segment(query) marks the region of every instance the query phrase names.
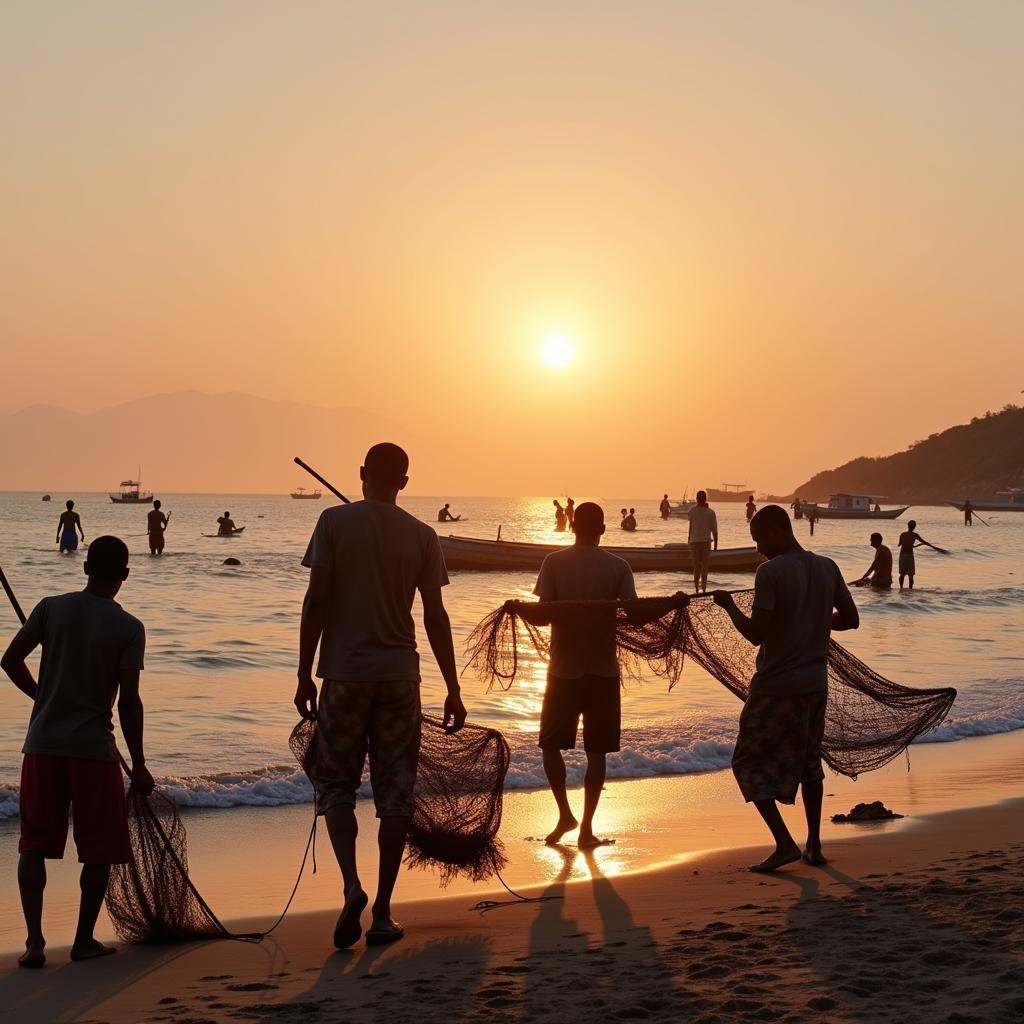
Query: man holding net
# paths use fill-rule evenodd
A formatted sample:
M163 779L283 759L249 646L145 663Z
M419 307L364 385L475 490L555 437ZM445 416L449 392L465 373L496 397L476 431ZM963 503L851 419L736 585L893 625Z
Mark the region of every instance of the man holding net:
M320 517L303 562L311 571L302 613L296 706L303 718L316 719L318 736L312 772L318 813L323 813L344 880L344 905L335 928L334 943L339 948L350 948L362 935L361 915L369 902L357 870L355 800L367 754L379 826L379 880L366 943L381 945L401 939L403 930L391 917L391 902L412 814L421 732L419 659L411 610L417 590L422 598L426 634L447 686L443 723L454 732L463 727L467 715L460 696L450 624L440 591L449 582L436 532L397 506L397 494L408 484L408 455L396 445L385 443L371 447L360 470L364 500L326 510ZM321 649L317 673L324 681L319 696L311 674L318 644Z
M789 515L778 505L764 506L751 520L750 531L759 551L769 560L757 569L751 617L744 615L728 591L714 591L714 602L724 609L741 635L759 648L755 670L740 720L732 767L744 799L754 803L776 841L776 850L750 870L766 873L803 858L810 864L823 864L820 830L824 775L821 758L828 690L828 656L831 631L855 629L859 626L859 613L834 561L807 551L795 540ZM803 853L789 832L776 802L794 804L798 787L802 794L808 829L807 845Z
M69 809L73 814L75 842L82 867L80 912L70 959L84 961L116 952L114 948L98 942L92 934L108 887L112 865L128 863L132 856L121 767L113 733L112 710L116 698L122 731L132 760L132 785L142 797L152 792L154 785L143 756L143 708L138 692L145 645L144 626L113 600L128 575L129 550L119 538L104 535L92 543L84 569L89 581L83 591L46 598L38 604L1 659L0 664L17 687L35 702L25 743L19 805L21 832L18 880L28 933L25 952L18 961L22 967L41 968L46 962L42 920L43 896L46 880L45 858L62 859L67 838ZM42 649L38 683L25 661L40 644Z

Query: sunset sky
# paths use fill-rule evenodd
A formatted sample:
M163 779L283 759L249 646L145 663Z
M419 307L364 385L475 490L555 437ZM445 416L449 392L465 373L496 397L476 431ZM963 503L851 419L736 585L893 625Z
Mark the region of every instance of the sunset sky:
M428 493L542 493L563 488L620 494L734 480L778 492L857 454L881 454L1019 397L1024 384L1024 67L1022 3L458 3L247 3L7 3L0 14L4 220L1 262L3 413L45 402L84 412L153 393L195 389L365 409L403 424L430 453Z

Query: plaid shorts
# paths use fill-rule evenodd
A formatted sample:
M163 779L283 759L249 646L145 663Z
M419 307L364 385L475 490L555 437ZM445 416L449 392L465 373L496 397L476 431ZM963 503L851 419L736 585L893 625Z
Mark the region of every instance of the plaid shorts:
M412 815L421 730L421 712L419 683L414 681L351 681L325 680L319 697L317 723L318 735L311 777L316 793L318 813L322 814L338 805L354 806L368 754L370 780L378 817L404 817Z
M739 730L732 761L732 768L745 801L774 800L789 804L794 804L799 784L825 779L821 758L827 700L827 691L795 695L750 694L740 715Z

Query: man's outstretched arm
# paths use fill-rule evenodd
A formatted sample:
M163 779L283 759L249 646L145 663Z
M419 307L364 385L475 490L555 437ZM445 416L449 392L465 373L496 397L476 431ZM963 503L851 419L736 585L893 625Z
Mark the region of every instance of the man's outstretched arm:
M444 606L441 587L420 590L423 607L423 621L429 644L443 676L447 690L443 716L444 727L450 732L459 731L466 722L467 712L461 698L461 688L459 683L449 616Z
M297 675L298 679L294 703L301 716L305 719L314 720L317 713L317 690L313 677L313 662L325 627L332 575L331 568L323 566L313 566L310 571L310 577L303 603L300 627L299 660Z
M17 688L34 701L37 695L38 685L26 663L27 659L37 645L37 641L22 628L14 637L0 660L0 666Z

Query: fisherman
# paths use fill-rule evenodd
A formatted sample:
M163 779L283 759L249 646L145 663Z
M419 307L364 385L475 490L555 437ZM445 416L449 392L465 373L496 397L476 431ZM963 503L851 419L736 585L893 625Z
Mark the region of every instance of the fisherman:
M94 929L107 889L112 864L128 863L132 856L121 768L113 734L112 710L116 699L121 729L132 764L132 790L147 797L155 787L143 753L143 706L138 692L145 647L144 625L113 600L129 575L127 546L117 537L103 536L92 542L84 568L88 581L83 591L43 598L7 648L0 665L16 686L34 702L24 747L19 802L20 830L18 880L27 928L26 949L18 961L22 967L41 968L46 962L42 915L47 859L63 859L67 836L69 808L74 816L74 837L81 869L81 897L77 929L70 953L71 960L87 960L115 953L115 948L96 941ZM38 682L25 662L38 645L43 646Z
M628 515L628 509L624 507L620 509L620 529L627 530L626 520Z
M158 555L163 553L165 544L165 533L170 518L161 511L162 502L158 499L154 499L152 509L147 515L149 548L151 555Z
M909 579L909 589L914 589L915 569L915 561L914 548L922 545L938 550L935 546L926 541L916 533L916 520L909 520L908 529L901 534L898 541L899 553L898 565L899 571L899 588L903 591L905 578Z
M222 517L218 517L218 535L225 536L233 535L238 529L231 518L230 511L225 511Z
M671 514L671 505L668 494L666 493L660 503L659 507L659 511L662 519L665 520L669 519Z
M746 505L746 519L749 524L752 520L757 510L753 494L751 494L748 499Z
M567 833L579 827L578 846L586 850L611 842L594 834L594 818L606 777L606 755L620 749L621 708L620 677L613 616L596 625L592 619L580 624L554 622L551 627L551 644L547 683L542 705L538 745L542 750L544 770L559 812L559 821L545 839L550 844L558 843ZM628 600L637 598L630 564L598 546L605 531L604 511L597 503L584 502L577 508L574 522L575 544L547 555L542 564L534 591L542 602L561 601ZM561 751L575 749L578 726L581 716L587 765L584 783L584 808L581 822L572 813L566 790L566 765ZM689 600L683 595L677 595L682 602Z
M871 534L870 539L871 546L875 549L875 555L873 561L868 569L860 579L856 581L858 585L869 583L871 587L879 589L891 589L893 560L891 549L884 544L882 535L876 532Z
M964 519L964 526L972 526L973 522L974 508L969 499L965 499L963 507Z
M437 521L441 523L448 522L457 522L461 517L454 517L450 511L450 503L446 502L441 510L439 510L437 516Z
M793 518L797 520L801 519L803 516L802 502L799 496L797 496L791 506L793 513Z
M566 522L569 532L573 530L574 525L575 507L575 503L573 498L567 496L565 510Z
M624 529L630 532L637 530L637 522L635 514L635 508L630 508L622 524Z
M79 533L84 544L85 536L79 514L74 512L75 502L69 499L66 503L66 511L60 515L57 528L56 542L61 553L70 553L76 551L79 546Z
M302 610L296 707L304 718L317 721L317 748L311 775L316 792L318 812L324 815L344 881L344 903L334 931L335 947L350 948L362 935L361 915L368 902L357 871L355 802L367 754L378 819L379 875L367 945L384 945L400 939L404 932L391 916L391 899L402 861L413 807L421 729L420 674L412 607L417 590L422 602L425 632L447 688L442 718L451 732L462 729L467 715L461 697L450 624L441 593L449 581L436 531L397 506L397 495L408 483L409 456L397 445L383 442L370 448L360 470L364 500L327 509L320 516L302 563L311 570ZM319 644L320 656L316 674L323 680L319 696L313 678L313 661Z
M821 761L828 687L827 658L831 631L855 629L859 626L858 610L834 561L803 549L794 536L791 521L783 507L768 504L755 515L750 525L751 537L767 561L758 567L755 577L752 615L747 618L728 591L714 591L714 602L727 612L737 630L752 644L759 646L755 670L741 717L731 766L745 801L753 802L775 839L776 850L750 870L768 873L802 858L810 865L825 864L820 837L824 774ZM807 843L802 853L784 822L776 802L793 804L800 788L807 824Z
M555 528L557 532L565 532L566 528L566 512L557 499L553 499L553 503L555 510Z
M690 509L688 513L689 524L688 543L692 553L695 593L706 592L710 557L712 543L716 551L718 547L718 528L716 512L709 507L706 491L700 490L696 494L697 505Z
M807 517L810 535L814 536L815 526L818 519L818 514L815 508L812 507L808 512Z

